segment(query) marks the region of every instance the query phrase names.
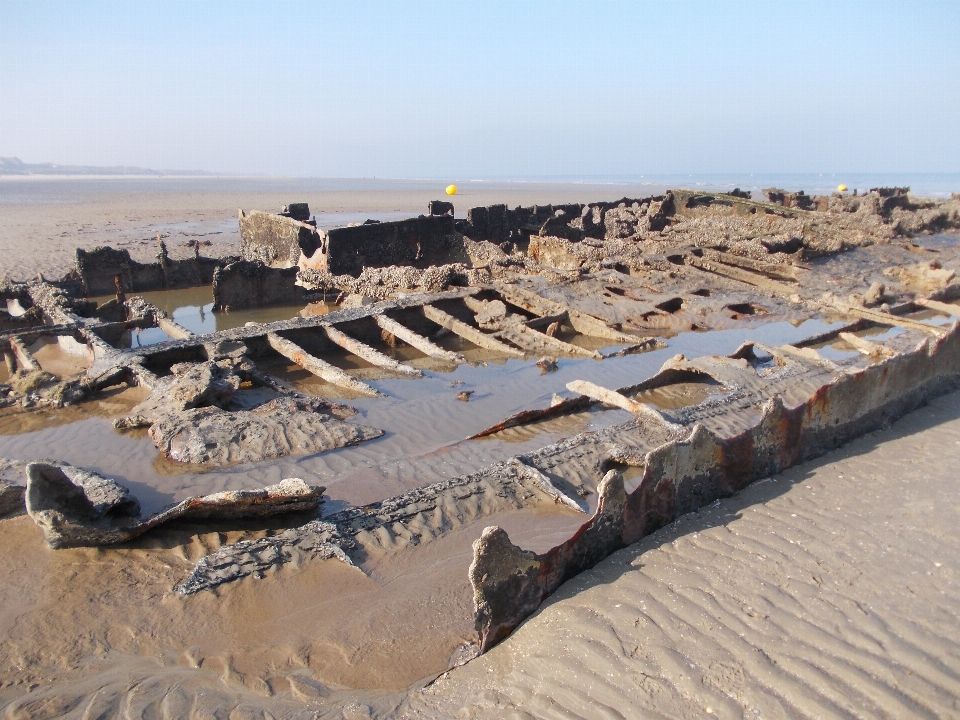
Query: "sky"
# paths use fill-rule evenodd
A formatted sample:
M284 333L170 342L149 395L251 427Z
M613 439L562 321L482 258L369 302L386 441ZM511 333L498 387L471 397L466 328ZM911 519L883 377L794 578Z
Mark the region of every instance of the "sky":
M0 155L57 164L118 165L276 176L504 179L629 177L667 173L960 172L960 2L752 1L474 1L192 2L58 2L0 0Z

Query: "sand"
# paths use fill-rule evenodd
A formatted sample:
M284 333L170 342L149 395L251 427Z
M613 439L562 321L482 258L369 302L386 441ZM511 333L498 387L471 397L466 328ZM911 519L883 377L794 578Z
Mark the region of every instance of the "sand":
M570 581L505 643L423 689L416 689L418 674L469 636L469 623L454 618L470 602L465 584L443 583L443 576L457 571L469 548L427 545L439 560L428 577L408 574L422 562L370 563L370 578L330 560L286 567L265 582L252 579L183 602L168 591L191 560L242 533L165 531L126 549L47 551L27 517L4 521L0 562L6 581L0 586L1 704L8 717L87 717L122 710L130 717L210 717L211 706L223 717L310 716L317 710L335 717L672 717L876 717L956 717L960 710L960 632L955 621L960 595L960 491L960 393L954 393L817 461L806 463L669 526ZM443 648L423 646L419 630L446 624ZM350 691L373 683L380 691ZM409 682L415 690L395 692Z
M405 714L441 717L586 718L680 717L960 717L960 630L955 619L960 596L960 484L960 393L942 398L896 423L892 428L867 436L817 461L802 465L674 523L569 582L500 647L412 696L403 705Z
M157 251L156 235L162 234L172 257L186 257L194 252L186 244L193 240L212 243L201 250L210 257L239 253L238 208L276 211L289 202L308 202L321 228L333 227L369 219L399 219L425 213L430 199L451 200L443 193L446 183L425 181L264 179L258 178L111 178L1 177L0 182L0 281L5 276L18 280L35 277L38 272L55 279L74 266L75 247L88 249L102 244L127 249L136 261L153 262ZM468 207L506 202L509 206L605 200L654 195L666 189L661 185L464 182L453 200L459 217L465 217Z
M221 544L264 531L197 532L197 527L165 530L124 549L48 551L27 517L3 521L0 598L0 706L8 717L108 717L121 710L134 717L311 717L315 711L334 717L704 717L710 710L715 717L952 717L960 712L960 638L955 609L960 601L960 509L956 479L960 473L960 393L952 394L824 458L795 468L672 524L567 583L517 632L488 654L417 690L440 658L451 656L470 635L469 588L455 579L469 555L468 541L486 525L508 519L486 518L467 532L426 546L435 563L369 560L367 576L332 561L288 565L265 581L250 579L211 593L180 600L169 590L193 560ZM551 521L545 516L536 523L546 533Z
M836 717L947 717L960 715L960 632L956 624L960 570L957 479L960 462L960 394L953 394L879 432L675 523L569 582L503 645L420 691L470 637L469 543L486 525L501 522L524 547L544 549L569 534L561 515L538 518L535 528L510 526L523 516L486 518L417 552L366 562L367 576L334 561L293 563L277 572L183 600L170 592L197 559L226 543L271 531L270 527L227 528L173 527L121 549L49 551L29 519L22 517L0 523L0 717L314 717L698 717ZM431 185L210 179L58 181L0 180L0 276L58 275L70 267L75 245L115 244L148 261L161 231L176 256L190 239L212 240L205 252L236 252L236 206L272 209L292 200L307 200L323 222L420 211L440 192ZM161 477L149 469L156 453L147 440L117 435L101 418L52 427L78 418L36 414L38 427L0 439L0 454L26 458L65 453L76 464L146 481L132 484L150 507L196 492L266 484L297 473L331 486L331 498L354 503L373 501L427 478L409 473L411 456L436 477L452 476L546 438L523 428L474 450L451 442L466 435L461 403L424 403L427 380L403 392L413 404L380 411L360 403L363 413L389 429L429 407L434 421L411 436L308 461L282 461L228 472ZM512 205L652 194L651 187L545 186L468 187L455 201L459 208L500 201ZM538 394L536 371L519 372L510 364L500 380L522 405ZM479 428L502 417L480 393L468 407ZM47 347L37 352L52 370L72 371L67 359ZM135 399L118 396L99 400L106 416L120 413ZM638 375L664 360L654 353L625 361ZM571 418L545 433L573 433L586 418ZM594 380L624 370L604 362Z

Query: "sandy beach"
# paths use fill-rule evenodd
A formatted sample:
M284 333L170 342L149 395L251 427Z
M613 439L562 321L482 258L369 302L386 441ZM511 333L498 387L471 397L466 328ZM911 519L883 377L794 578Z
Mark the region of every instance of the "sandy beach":
M576 533L584 517L553 503L521 513L482 511L466 502L447 509L460 527L445 537L443 513L422 516L415 535L391 536L366 550L360 568L300 556L268 572L183 598L174 591L200 559L226 546L296 527L311 518L287 517L265 522L172 524L119 547L49 550L34 522L25 515L1 521L0 570L9 580L0 592L0 713L9 718L178 717L271 718L515 717L520 718L671 717L775 718L960 717L960 638L954 610L960 600L960 494L960 393L953 393L822 458L802 464L672 523L568 582L513 634L487 654L442 675L475 641L471 590L466 573L474 542L488 525L501 525L520 546L542 553ZM556 374L544 375L531 360L479 360L411 383L365 370L389 391L390 399L348 398L365 421L388 432L381 441L321 455L288 457L213 470L170 469L144 434L119 434L107 420L126 414L147 392L142 388L113 389L82 410L72 407L0 416L0 456L27 461L51 456L123 481L150 511L198 494L266 486L291 476L324 485L332 508L357 507L482 468L521 452L627 420L627 411L601 408L472 443L462 439L513 411L547 401L568 379L585 378L612 387L651 376L671 357L732 353L746 339L778 345L819 334L833 322L801 315L702 333L688 328L659 350L604 361L565 359ZM0 277L60 276L72 266L74 248L107 244L128 249L136 260L152 260L159 232L175 257L191 253L190 241L205 241L204 254L227 255L239 250L236 207L275 209L291 201L307 201L322 227L421 213L443 190L432 182L191 179L0 180ZM554 203L649 195L666 188L643 185L468 183L454 200L460 216L472 205ZM33 352L42 368L65 375L85 372L85 362L67 363L57 345L38 342ZM277 376L299 383L307 373L275 360ZM454 398L459 386L479 389L466 407ZM262 321L289 317L299 310L269 308ZM203 288L176 292L205 305L208 288Z
M954 717L960 710L960 638L954 616L960 597L960 541L954 531L960 519L956 480L960 467L960 393L954 393L815 462L805 463L678 521L568 582L510 638L487 654L421 688L406 692L337 690L319 679L394 686L416 675L417 623L387 634L404 647L353 646L357 631L369 639L363 618L338 626L336 603L366 603L371 617L421 617L420 623L441 621L428 610L440 598L384 595L375 582L332 561L285 568L273 575L265 595L253 579L184 605L168 593L179 565L238 534L199 534L189 543L169 532L129 549L48 552L27 517L3 522L3 575L18 579L0 589L6 672L0 692L8 717L107 717L121 710L134 717L276 717L364 717L497 718L696 717L829 718ZM437 545L438 572L446 572L458 553ZM92 562L102 568L95 577L80 569ZM403 668L390 662L399 654L406 658Z
M815 462L803 464L679 521L613 556L568 583L504 644L404 701L400 715L475 718L635 718L639 717L802 718L957 717L960 712L960 639L955 610L960 599L960 500L957 478L960 473L960 393L945 396L882 431L863 438Z
M154 262L157 250L156 235L162 235L173 258L193 255L189 241L211 242L201 250L205 255L217 257L239 253L238 208L277 211L289 202L307 202L320 227L332 227L372 219L396 219L426 213L429 200L446 199L443 182L374 180L283 180L252 178L100 178L1 177L0 186L0 278L25 279L35 277L38 272L57 279L74 266L74 248L88 249L103 245L127 249L135 261ZM624 197L644 197L663 192L663 185L464 182L453 199L458 216L465 217L468 207L504 203L508 206L591 201Z

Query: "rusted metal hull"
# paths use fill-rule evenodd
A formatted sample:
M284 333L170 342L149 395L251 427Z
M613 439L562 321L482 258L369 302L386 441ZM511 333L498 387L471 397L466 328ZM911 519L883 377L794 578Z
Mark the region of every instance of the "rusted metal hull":
M747 431L725 438L698 423L684 436L666 443L645 455L642 481L632 493L625 494L621 477L610 473L601 484L599 510L568 541L540 555L515 547L500 528L488 528L475 544L470 576L475 598L476 624L482 652L497 644L539 607L540 603L561 584L617 550L672 522L677 517L742 489L754 481L831 450L867 432L878 428L960 383L960 327L956 323L942 337L921 342L914 350L889 357L862 369L848 369L795 407L785 407L779 395L766 401L759 421Z

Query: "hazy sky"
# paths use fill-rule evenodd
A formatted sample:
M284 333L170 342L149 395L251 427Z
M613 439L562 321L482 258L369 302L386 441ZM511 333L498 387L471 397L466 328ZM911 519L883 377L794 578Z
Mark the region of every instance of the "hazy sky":
M960 172L960 2L779 2L640 2L465 2L237 2L0 2L0 153L28 161L332 177L484 178L621 176L681 172Z

